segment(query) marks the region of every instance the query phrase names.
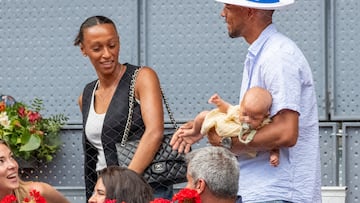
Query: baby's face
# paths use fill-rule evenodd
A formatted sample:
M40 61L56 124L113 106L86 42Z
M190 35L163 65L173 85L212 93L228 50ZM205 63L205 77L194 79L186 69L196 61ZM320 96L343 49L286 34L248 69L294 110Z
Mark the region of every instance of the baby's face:
M268 116L268 112L259 111L255 109L243 107L241 111L240 112L240 121L249 125L251 129L256 129L261 126L262 123L264 119Z

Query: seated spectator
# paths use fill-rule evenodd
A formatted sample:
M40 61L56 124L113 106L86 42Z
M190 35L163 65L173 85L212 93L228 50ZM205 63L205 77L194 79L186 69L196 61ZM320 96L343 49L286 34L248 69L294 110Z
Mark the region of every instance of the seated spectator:
M19 168L17 161L14 159L13 154L5 141L0 139L0 197L0 201L4 198L9 195L14 195L18 202L23 202L25 198L30 198L30 191L37 191L45 199L47 203L70 203L63 195L54 188L48 184L43 182L23 181L19 178L18 170Z
M103 203L107 200L114 200L118 203L124 202L129 203L149 203L153 198L153 190L149 184L139 175L135 172L130 169L114 165L103 169L99 171L99 175L94 189L93 194L89 199L88 203Z
M187 177L188 181L187 188L195 189L200 194L201 202L212 203L235 203L237 198L239 175L239 166L236 157L228 150L222 147L209 146L198 149L192 151L186 155L186 160L188 165L187 172Z

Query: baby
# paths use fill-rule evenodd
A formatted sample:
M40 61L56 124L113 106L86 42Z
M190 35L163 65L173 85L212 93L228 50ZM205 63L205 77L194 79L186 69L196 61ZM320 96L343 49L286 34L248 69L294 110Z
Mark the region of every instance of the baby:
M238 137L240 142L247 144L247 143L251 142L256 133L256 130L271 122L269 116L269 112L272 102L272 98L270 93L266 89L258 87L252 87L246 92L240 105L233 106L222 99L219 95L215 94L211 96L208 102L217 106L217 108L210 111L204 111L198 114L195 118L193 128L189 129L183 129L182 133L190 136L198 134L206 135L210 129L215 128L216 133L220 136L225 137ZM270 164L276 167L279 163L279 149L274 149L270 151ZM253 157L256 157L256 152L249 152L248 154ZM243 137L247 134L246 138Z

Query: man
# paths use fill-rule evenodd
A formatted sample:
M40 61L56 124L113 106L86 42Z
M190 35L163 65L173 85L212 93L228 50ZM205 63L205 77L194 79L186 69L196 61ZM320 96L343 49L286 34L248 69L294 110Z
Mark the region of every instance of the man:
M294 0L216 0L225 4L220 16L225 18L229 36L233 38L243 37L250 46L244 65L243 76L240 94L240 102L245 92L250 87L259 86L265 88L272 94L273 102L270 112L273 121L259 130L252 139L243 138L250 142L244 143L235 138L222 138L213 132L208 133L208 140L213 145L218 145L229 148L233 152L237 154L241 170L238 194L242 197L242 202L283 202L316 203L321 202L321 187L318 121L316 98L311 70L307 61L300 50L293 41L278 32L272 21L272 16L275 10L291 4ZM181 128L174 134L172 142L175 149L187 151L191 144L201 139L202 135L188 137L180 136ZM280 148L280 163L278 167L270 167L267 161L269 155L267 151L273 148ZM244 153L252 150L261 151L255 158L244 157ZM186 129L193 124L189 122L181 127Z
M235 156L228 150L222 147L209 146L198 149L186 154L186 160L188 165L187 172L187 177L188 181L187 188L195 189L199 194L202 202L211 203L235 203L236 201L238 188L239 174L239 167Z

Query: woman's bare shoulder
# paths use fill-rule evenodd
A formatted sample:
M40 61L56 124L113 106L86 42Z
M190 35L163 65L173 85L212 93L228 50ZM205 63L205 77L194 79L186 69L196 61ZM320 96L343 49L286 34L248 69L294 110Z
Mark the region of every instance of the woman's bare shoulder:
M49 184L44 182L31 182L28 184L26 184L28 191L35 190L39 192L47 201L49 203L55 203L59 202L66 203L70 203L58 190Z
M139 74L147 74L156 75L156 71L152 68L148 66L142 66L139 72Z
M29 182L29 184L26 184L28 188L28 190L30 190L34 189L40 192L41 193L50 187L53 187L48 184L44 182Z

